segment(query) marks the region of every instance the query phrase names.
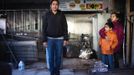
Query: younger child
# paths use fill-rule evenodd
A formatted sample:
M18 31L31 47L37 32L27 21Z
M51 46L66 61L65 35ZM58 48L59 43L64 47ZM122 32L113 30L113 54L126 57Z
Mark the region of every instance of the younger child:
M114 48L117 46L118 42L116 33L112 30L114 26L113 27L113 23L109 21L109 22L106 23L104 27L105 29L106 38L101 38L100 36L99 43L99 44L101 48L102 57L102 61L103 63L108 65L109 67L109 69L113 69L114 67L114 57L113 56L114 52Z

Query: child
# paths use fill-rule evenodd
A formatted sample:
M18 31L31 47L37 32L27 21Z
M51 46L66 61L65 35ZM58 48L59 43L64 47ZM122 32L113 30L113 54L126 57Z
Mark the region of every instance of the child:
M102 57L102 61L103 63L108 65L109 67L109 69L113 69L114 67L114 58L113 57L114 51L113 51L116 46L117 46L118 42L116 33L112 30L113 28L114 27L112 22L108 21L105 25L104 27L105 29L106 38L104 38L100 37L99 44L101 48Z

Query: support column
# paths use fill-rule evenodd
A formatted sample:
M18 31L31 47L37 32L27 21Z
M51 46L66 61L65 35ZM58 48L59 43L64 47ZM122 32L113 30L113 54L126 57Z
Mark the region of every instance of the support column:
M130 0L126 0L126 11L127 21L126 26L127 24L126 28L127 26L126 30L127 28L126 33L126 64L129 65L130 63L131 56L130 51L131 53L131 47L130 49L131 46L130 41L131 33L130 34L131 30L130 26L131 28L129 21L127 20L130 20L130 15L129 17L130 9Z

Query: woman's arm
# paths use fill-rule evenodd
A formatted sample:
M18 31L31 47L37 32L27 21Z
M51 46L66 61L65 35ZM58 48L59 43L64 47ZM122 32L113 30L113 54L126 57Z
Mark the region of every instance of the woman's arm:
M101 38L105 38L106 36L105 32L105 28L103 27L99 32L99 34Z

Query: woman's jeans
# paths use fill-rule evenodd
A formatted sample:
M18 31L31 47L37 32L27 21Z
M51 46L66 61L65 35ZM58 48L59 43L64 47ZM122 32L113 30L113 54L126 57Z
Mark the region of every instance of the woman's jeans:
M48 59L47 63L48 61L48 67L50 71L51 75L57 74L58 75L59 73L60 68L62 61L62 56L63 52L62 54L63 50L63 39L48 39L48 43L47 41L48 44L46 53L49 53L47 55L49 56L47 57Z
M102 54L102 61L103 63L108 65L109 67L109 69L113 69L114 67L114 59L113 55L108 55Z

